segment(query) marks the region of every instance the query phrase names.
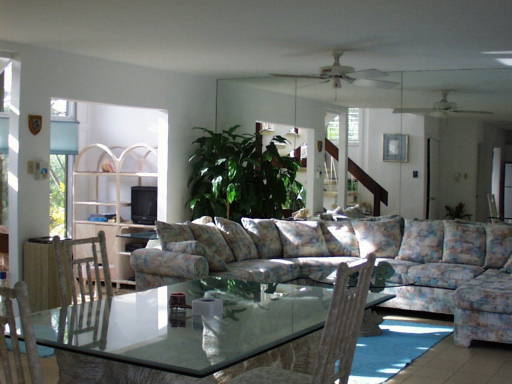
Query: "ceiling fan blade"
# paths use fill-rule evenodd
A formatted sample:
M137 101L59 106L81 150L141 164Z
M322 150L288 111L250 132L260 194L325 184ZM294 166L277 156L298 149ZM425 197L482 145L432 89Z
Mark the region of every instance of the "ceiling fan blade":
M493 114L493 112L486 111L482 111L466 110L452 110L449 112L456 113L474 114Z
M402 113L421 114L428 114L434 111L433 109L429 108L395 108L394 110L393 108L393 113Z
M347 73L348 76L357 79L369 79L388 76L389 74L385 72L375 69L366 69L368 70L364 70Z
M352 84L353 85L365 87L369 87L380 88L386 89L393 88L399 85L399 83L398 82L386 81L377 80L365 79L353 79Z
M326 78L318 75L303 75L285 74L281 74L271 73L270 75L274 77L296 78L300 78L319 79L323 79Z

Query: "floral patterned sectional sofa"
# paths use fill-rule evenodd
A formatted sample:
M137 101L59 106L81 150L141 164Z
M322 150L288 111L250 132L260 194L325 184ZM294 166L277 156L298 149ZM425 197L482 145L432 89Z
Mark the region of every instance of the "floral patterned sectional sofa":
M339 264L375 253L378 263L385 261L391 264L395 271L390 280L400 286L385 289L397 297L383 306L455 315L455 342L466 347L473 340L485 340L512 343L512 226L448 220L409 220L394 215L345 221L292 221L242 218L242 225L226 219L205 217L190 223L156 223L160 241L156 246L135 251L130 258L135 271L138 290L214 275L259 282L284 282L310 284L328 280Z

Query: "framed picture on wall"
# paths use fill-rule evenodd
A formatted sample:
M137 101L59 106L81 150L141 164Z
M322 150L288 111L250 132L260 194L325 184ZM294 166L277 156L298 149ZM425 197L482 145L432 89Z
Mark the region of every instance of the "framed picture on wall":
M408 162L408 135L404 134L383 134L383 161L394 162Z

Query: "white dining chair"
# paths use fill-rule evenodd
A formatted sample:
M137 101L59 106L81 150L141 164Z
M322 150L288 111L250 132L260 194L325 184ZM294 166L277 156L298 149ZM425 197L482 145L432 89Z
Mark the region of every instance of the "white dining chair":
M30 310L27 287L24 282L17 282L14 288L0 287L0 295L1 299L0 308L0 359L1 363L0 372L0 379L3 375L4 380L0 380L0 382L10 384L18 383L21 384L27 383L38 384L43 384L43 377L37 353L36 340L30 317ZM23 337L28 365L28 373L24 370L21 343L17 333L15 314L15 302L18 303L20 323ZM5 334L7 325L9 328L8 339Z
M231 381L232 384L268 384L273 383L288 384L346 384L350 374L353 358L362 321L372 273L375 261L375 255L371 255L367 258L352 262L348 265L344 263L339 265L337 272L336 282L330 308L322 334L318 350L317 358L313 375L309 375L276 367L259 367L244 373ZM356 273L358 274L356 286L349 284L349 277Z

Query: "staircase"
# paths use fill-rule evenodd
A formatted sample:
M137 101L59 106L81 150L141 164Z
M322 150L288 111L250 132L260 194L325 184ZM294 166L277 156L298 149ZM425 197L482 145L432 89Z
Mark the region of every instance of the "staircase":
M262 123L256 123L257 144L260 150L269 143L274 136L279 135L285 137L289 143L276 143L278 150L281 155L288 155L295 158L300 163L301 168L297 178L307 189L307 181L305 176L305 172L307 165L307 147L305 135L300 128L289 128L288 126L270 125ZM347 191L347 205L352 205L358 202L358 184L361 184L373 194L373 216L380 216L380 203L388 205L388 192L368 174L352 160L348 157L348 171L351 176L348 181L352 188ZM337 147L333 142L326 138L325 141L325 147L326 157L324 163L325 178L324 179L324 206L330 207L337 204L337 186L338 182L337 167L337 163L339 156L339 151Z

